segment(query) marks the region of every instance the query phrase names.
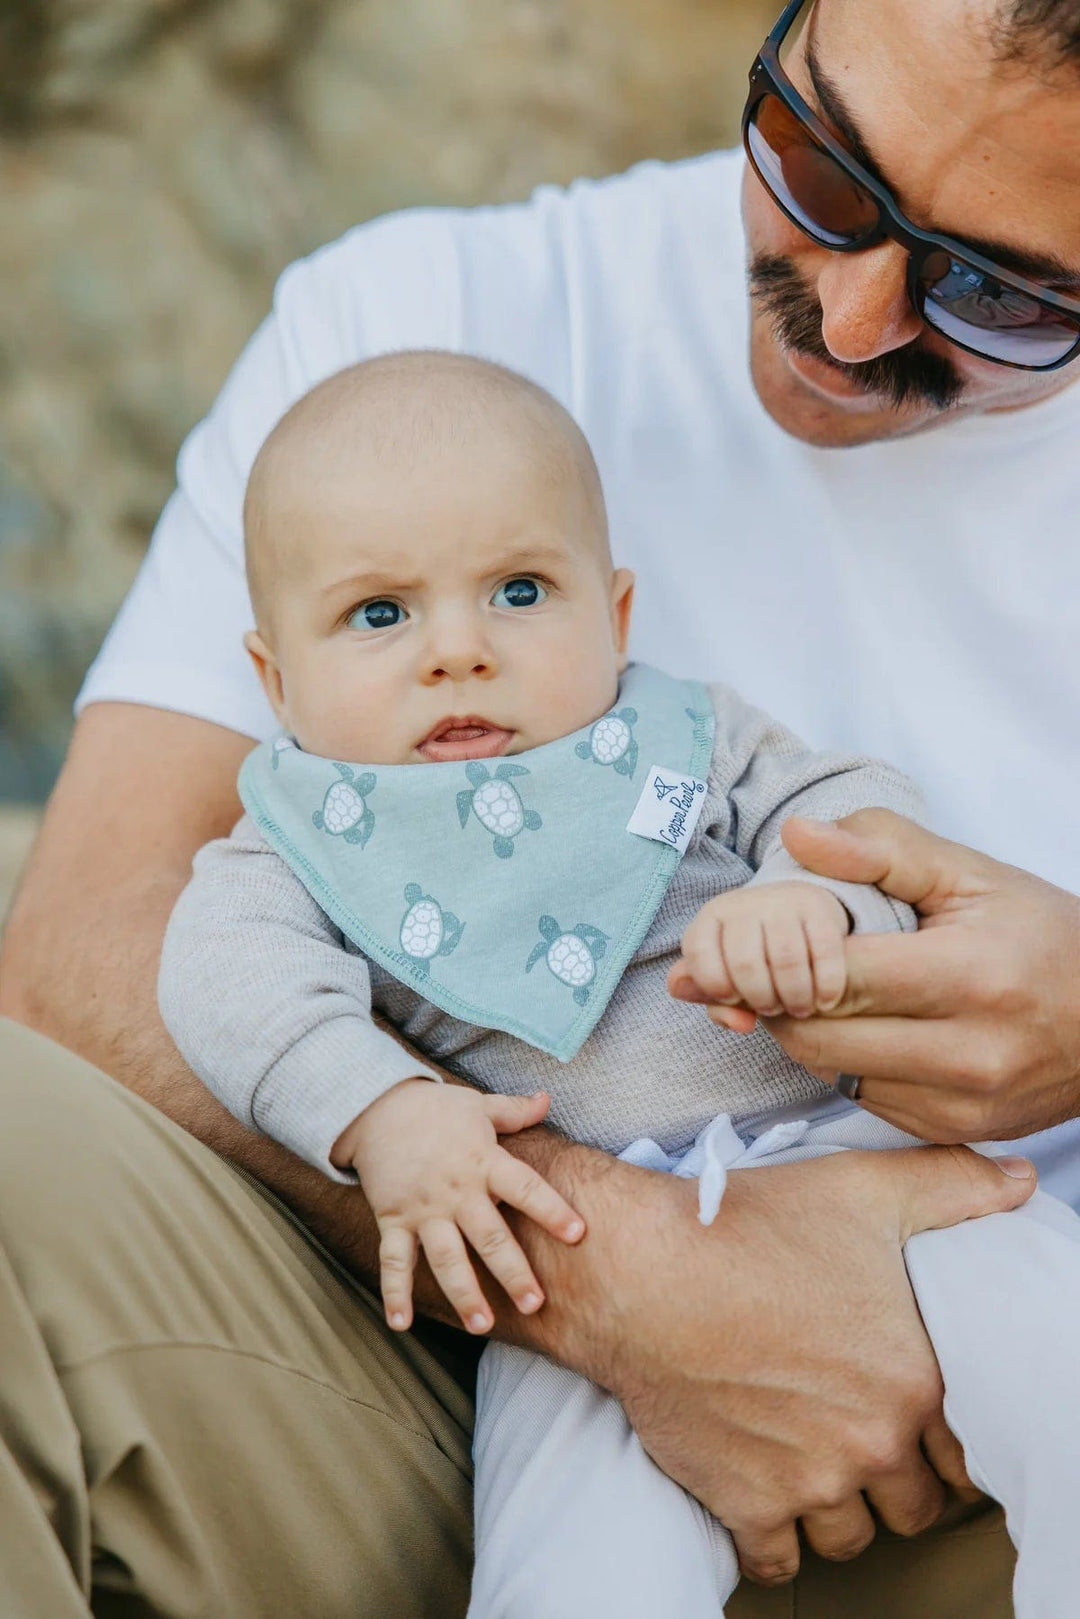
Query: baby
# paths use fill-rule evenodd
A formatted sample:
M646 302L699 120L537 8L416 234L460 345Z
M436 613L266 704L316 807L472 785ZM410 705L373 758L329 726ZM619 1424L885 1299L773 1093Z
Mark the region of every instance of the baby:
M240 790L247 812L230 837L202 849L166 933L159 988L163 1016L186 1060L241 1121L271 1134L336 1180L358 1181L379 1225L383 1302L390 1327L407 1328L419 1249L468 1331L486 1333L494 1321L473 1254L523 1313L542 1307L542 1288L498 1207L509 1204L569 1244L585 1235L580 1215L497 1141L544 1119L575 1138L654 1168L698 1178L701 1219L715 1218L729 1167L858 1147L911 1145L912 1139L853 1107L788 1058L751 1016L832 1009L845 990L844 939L850 931L914 927L912 914L875 889L823 880L800 869L781 844L781 825L794 813L830 820L875 803L917 815L918 795L898 773L875 761L816 752L725 687L705 688L626 660L634 577L612 565L600 479L584 436L555 400L524 379L481 361L430 352L369 360L321 383L282 418L255 461L245 503L246 564L257 627L245 642L283 733L245 761ZM477 1564L470 1615L575 1619L607 1606L625 1615L720 1615L738 1574L728 1533L645 1456L616 1402L583 1379L529 1352L491 1344L482 1358L477 1421ZM988 1219L908 1245L913 1280L946 1377L950 1417L981 1485L1006 1503L1021 1550L1017 1613L1061 1615L1080 1575L1072 1548L1029 1505L1044 1490L1059 1512L1075 1444L1060 1434L1024 1478L997 1460L1001 1410L1018 1390L981 1373L969 1409L953 1389L990 1287L1019 1265L1027 1293L1080 1230L1070 1212L1040 1196L1025 1215L1005 1217L1017 1259ZM711 1003L734 1007L738 1035L666 993L680 948ZM1053 1292L1036 1285L1046 1324ZM441 1084L440 1067L470 1083Z

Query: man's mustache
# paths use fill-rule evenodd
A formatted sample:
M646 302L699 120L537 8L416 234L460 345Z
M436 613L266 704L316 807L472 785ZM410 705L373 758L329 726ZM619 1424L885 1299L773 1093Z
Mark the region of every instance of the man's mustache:
M956 406L963 394L964 380L954 365L947 359L919 348L917 341L863 362L849 363L837 361L828 350L822 334L823 316L821 305L804 282L793 262L783 255L759 254L752 262L749 273L751 297L768 315L777 339L786 350L818 359L852 380L861 391L886 397L897 408L923 402L942 412Z

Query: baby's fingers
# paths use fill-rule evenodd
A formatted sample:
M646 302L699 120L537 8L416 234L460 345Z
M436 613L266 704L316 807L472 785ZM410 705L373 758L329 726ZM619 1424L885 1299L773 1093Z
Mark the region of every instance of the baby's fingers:
M838 1004L846 987L846 968L845 937L834 928L817 921L807 921L806 932L812 965L815 1008L822 1011L830 1010Z
M721 944L723 925L706 906L686 931L681 944L682 958L675 963L668 975L668 989L677 998L700 999L710 1004L737 1000L738 996L726 964ZM686 994L688 978L701 995Z
M542 1290L523 1252L503 1218L489 1198L483 1196L460 1216L461 1228L468 1241L520 1311L526 1314L532 1313L544 1303Z
M419 1238L434 1276L449 1301L453 1305L466 1329L475 1334L487 1332L493 1324L493 1314L478 1282L461 1234L456 1224L449 1219L434 1219L425 1222L419 1229Z
M494 1156L488 1179L488 1189L495 1198L521 1211L558 1239L571 1244L580 1240L585 1231L585 1222L557 1191L535 1171L499 1147Z
M815 1007L815 984L811 966L811 954L809 941L800 916L772 917L765 925L765 951L772 982L782 1010L792 1017L808 1017Z
M379 1255L381 1288L387 1324L395 1330L404 1331L412 1324L412 1292L417 1250L416 1234L406 1226L388 1225L382 1229Z
M736 998L761 1015L775 1015L782 1011L767 954L764 927L758 918L746 917L725 923L722 936L722 946L725 963L736 992Z
M483 1098L483 1105L497 1134L508 1134L523 1130L539 1124L546 1115L550 1106L550 1098L546 1092L541 1091L530 1095L522 1096L491 1094Z

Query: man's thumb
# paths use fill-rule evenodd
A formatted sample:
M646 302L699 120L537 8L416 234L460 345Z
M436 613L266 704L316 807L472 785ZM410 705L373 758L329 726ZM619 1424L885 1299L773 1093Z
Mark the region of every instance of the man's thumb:
M961 888L970 893L976 874L967 867L980 858L972 852L935 835L910 820L885 809L861 810L836 822L821 822L799 817L788 818L781 831L782 840L790 855L810 871L837 880L876 885L888 894L930 915Z
M966 1220L997 1212L1006 1212L1025 1203L1037 1187L1037 1173L1033 1164L1019 1157L989 1157L966 1147L933 1146L916 1151L902 1150L892 1153L902 1242L917 1232L951 1226Z

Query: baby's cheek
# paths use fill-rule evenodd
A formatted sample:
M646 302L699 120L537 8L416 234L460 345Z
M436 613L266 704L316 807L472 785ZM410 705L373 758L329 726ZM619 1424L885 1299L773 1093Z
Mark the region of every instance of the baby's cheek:
M618 677L614 650L605 624L599 632L592 628L590 643L576 636L572 645L563 645L534 674L534 689L539 695L553 737L562 736L590 724L615 702L618 689Z
M387 692L375 671L358 668L356 659L340 658L318 660L305 674L297 689L295 725L301 745L318 755L358 761L375 761L388 758L387 748L401 709L401 694Z

